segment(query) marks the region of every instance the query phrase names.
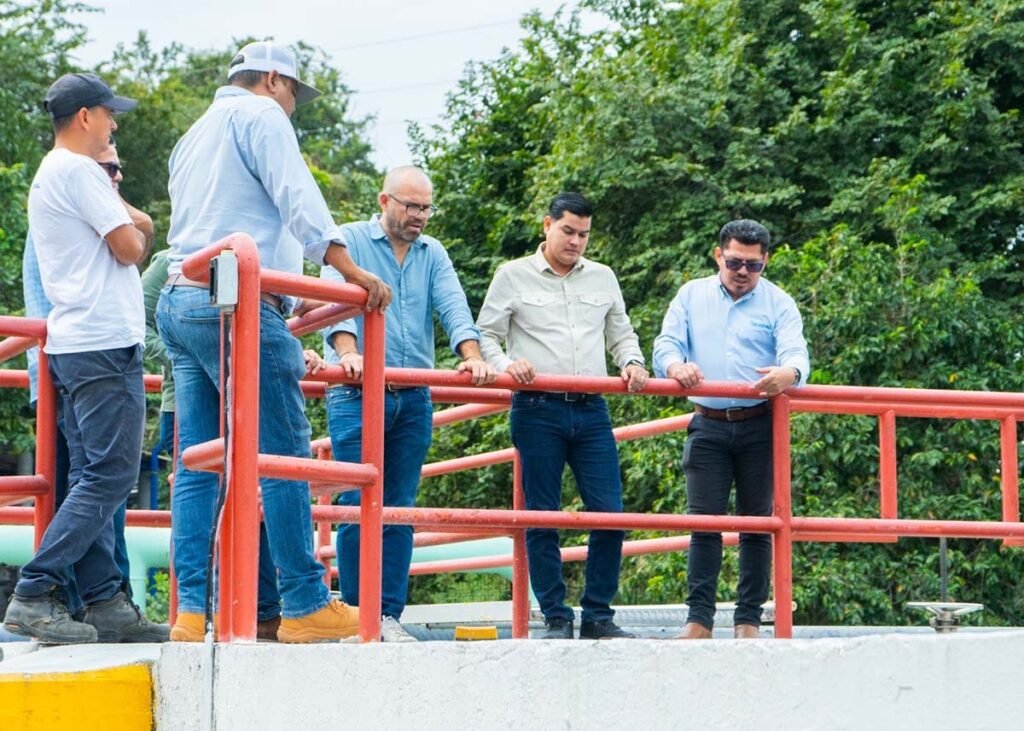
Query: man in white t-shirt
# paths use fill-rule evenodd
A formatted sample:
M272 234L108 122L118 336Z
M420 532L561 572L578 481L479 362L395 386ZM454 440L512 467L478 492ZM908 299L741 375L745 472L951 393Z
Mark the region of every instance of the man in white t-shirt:
M54 307L47 319L46 355L50 372L62 398L62 409L71 462L68 494L51 522L33 559L25 565L4 619L5 629L49 643L108 642L150 642L167 640L168 628L147 622L121 588L122 577L113 557L114 531L112 517L138 478L145 407L142 371L144 316L141 283L136 264L145 257L153 237L152 219L123 201L94 159L105 150L117 126L113 113L131 111L137 102L116 95L95 74L65 74L48 89L45 105L55 129L55 146L42 162L30 188L28 207L43 288ZM72 564L86 613L84 622L74 621L66 608L64 592Z

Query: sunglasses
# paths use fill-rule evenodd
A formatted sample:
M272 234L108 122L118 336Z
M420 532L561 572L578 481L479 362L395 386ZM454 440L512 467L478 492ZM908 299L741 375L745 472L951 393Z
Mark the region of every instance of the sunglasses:
M727 268L731 271L738 271L745 267L749 273L760 273L764 268L766 263L762 260L747 260L727 257L723 255L723 259Z
M123 169L123 166L114 162L99 162L98 164L105 170L111 179L115 178Z

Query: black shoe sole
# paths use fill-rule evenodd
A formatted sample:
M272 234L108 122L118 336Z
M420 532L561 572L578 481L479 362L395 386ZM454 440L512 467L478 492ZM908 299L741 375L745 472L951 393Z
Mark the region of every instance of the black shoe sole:
M94 638L72 638L74 639L61 638L51 635L45 635L35 632L32 628L24 626L18 623L5 623L4 628L10 632L17 635L33 639L42 644L53 645L86 644L92 644L98 641Z

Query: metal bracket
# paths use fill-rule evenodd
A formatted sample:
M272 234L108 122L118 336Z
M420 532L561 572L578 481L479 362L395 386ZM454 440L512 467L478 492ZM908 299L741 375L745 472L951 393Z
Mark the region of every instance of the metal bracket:
M234 310L238 303L239 282L238 277L238 261L234 252L229 249L226 249L210 260L210 303L222 310L228 311Z
M982 610L984 605L976 603L938 602L908 602L906 607L914 609L922 609L931 612L933 616L929 619L930 626L940 633L949 633L954 632L960 627L960 617L967 614Z

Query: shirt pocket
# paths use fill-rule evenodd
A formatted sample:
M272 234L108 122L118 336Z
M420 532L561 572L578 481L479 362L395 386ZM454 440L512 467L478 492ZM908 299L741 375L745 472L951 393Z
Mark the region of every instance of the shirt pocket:
M554 305L559 298L558 295L547 293L525 293L521 295L521 300L524 306L542 308Z
M578 294L578 304L576 310L579 320L591 331L595 330L600 331L604 329L606 317L612 305L612 297L606 294L596 293Z

